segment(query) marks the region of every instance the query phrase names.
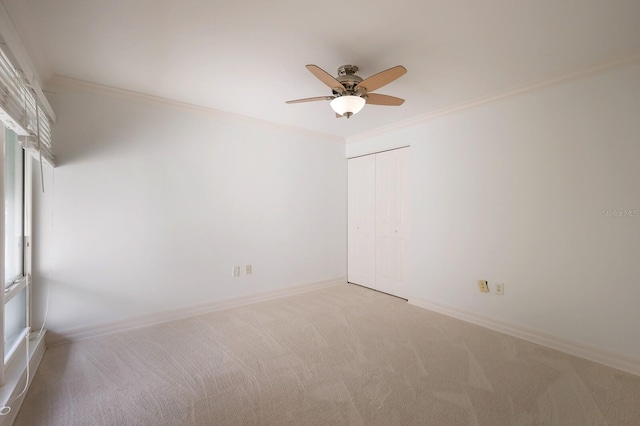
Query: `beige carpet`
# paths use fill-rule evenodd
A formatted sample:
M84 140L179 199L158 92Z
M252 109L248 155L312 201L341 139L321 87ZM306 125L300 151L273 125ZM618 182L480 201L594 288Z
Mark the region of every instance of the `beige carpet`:
M123 333L48 348L15 425L440 425L640 425L640 378L410 305L405 301L353 285L344 285Z

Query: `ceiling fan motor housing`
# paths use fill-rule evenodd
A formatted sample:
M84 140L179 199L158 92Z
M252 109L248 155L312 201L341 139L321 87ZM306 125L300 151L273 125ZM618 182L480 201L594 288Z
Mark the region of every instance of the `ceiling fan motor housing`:
M336 78L344 87L346 91L341 93L333 91L334 95L340 96L345 95L363 96L367 93L360 87L357 91L355 88L363 79L359 76L355 74L358 70L358 67L353 65L342 65L338 70L338 77Z

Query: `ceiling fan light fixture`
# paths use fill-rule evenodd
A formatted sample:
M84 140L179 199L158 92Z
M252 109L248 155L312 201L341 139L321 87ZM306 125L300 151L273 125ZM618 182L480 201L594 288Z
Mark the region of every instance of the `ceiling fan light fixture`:
M358 96L348 95L337 97L330 102L330 105L335 112L340 115L345 116L348 118L352 115L357 113L362 110L366 102L364 98Z

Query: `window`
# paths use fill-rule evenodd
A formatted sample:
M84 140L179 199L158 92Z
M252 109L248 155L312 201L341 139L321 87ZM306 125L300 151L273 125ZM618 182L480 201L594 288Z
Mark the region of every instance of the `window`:
M5 134L5 145L4 178L5 220L5 288L9 287L14 281L24 276L24 253L23 249L24 231L24 152L17 139L17 135L13 131L6 129Z
M0 326L2 350L4 362L0 370L0 416L6 416L11 410L11 406L24 397L32 371L27 366L36 367L44 351L43 332L31 333L30 307L32 284L30 279L31 267L31 211L32 159L28 150L24 148L23 140L12 130L0 123L0 182L0 197L4 211L4 221L0 227L0 240L5 240L0 249L0 275L4 276L4 291L0 293Z
M54 158L51 142L51 125L56 116L41 90L24 50L14 29L5 23L11 23L0 7L0 17L3 23L0 39L0 197L5 215L0 228L0 241L5 242L0 247L0 276L4 277L4 291L0 292L0 343L4 357L4 365L0 369L0 416L6 416L11 410L11 405L23 397L28 387L30 368L36 367L44 352L44 324L38 333L30 333L31 318L31 207L32 155L41 163L45 162L54 167Z
M17 135L11 130L5 128L4 133L4 246L5 271L4 275L5 289L4 324L4 359L5 365L18 347L28 331L27 326L27 292L24 269L24 151L18 141Z

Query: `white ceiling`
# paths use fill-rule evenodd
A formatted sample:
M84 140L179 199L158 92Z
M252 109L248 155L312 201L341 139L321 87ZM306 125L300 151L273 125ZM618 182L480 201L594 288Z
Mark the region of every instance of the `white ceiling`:
M640 0L327 0L314 2L297 0L241 0L233 1L191 0L3 0L45 82L55 74L344 137L349 137L446 108L588 67L596 63L640 50ZM327 102L286 105L285 100L331 94L329 89L303 67L312 62L334 75L341 64L358 65L363 78L401 63L409 73L376 92L407 99L403 107L368 106L350 120L336 119Z

